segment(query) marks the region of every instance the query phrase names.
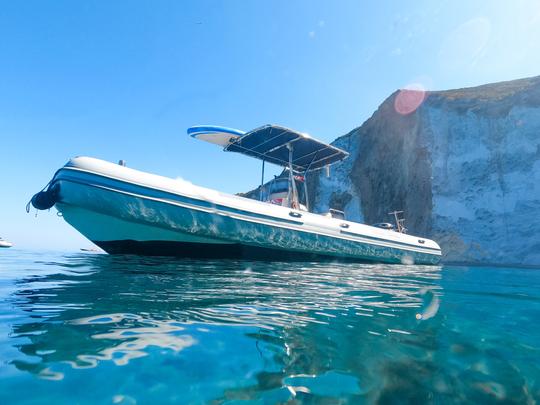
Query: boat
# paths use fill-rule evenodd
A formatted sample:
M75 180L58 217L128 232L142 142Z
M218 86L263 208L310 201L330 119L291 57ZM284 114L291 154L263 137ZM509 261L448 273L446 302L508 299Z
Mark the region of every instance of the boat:
M397 228L372 226L348 220L341 211L335 209L322 213L313 213L307 197L306 174L327 168L348 157L347 152L303 133L277 125L265 125L247 132L218 126L197 126L187 129L191 137L220 146L226 152L235 152L262 160L262 182L256 197L233 195L194 185L183 180L164 177L126 167L125 162L114 163L90 157L74 157L58 170L45 188L33 196L30 203L39 211L55 207L64 220L95 244L110 254L164 255L192 258L268 260L345 260L396 263L437 264L442 252L436 241L407 234L402 221L396 216ZM274 164L284 168L283 175L264 183L265 164Z
M14 245L10 242L6 240L4 240L1 236L0 239L0 248L9 248L13 246Z

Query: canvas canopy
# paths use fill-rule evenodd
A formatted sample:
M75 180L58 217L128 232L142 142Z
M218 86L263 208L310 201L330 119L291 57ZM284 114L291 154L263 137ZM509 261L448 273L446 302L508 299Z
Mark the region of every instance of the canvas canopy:
M345 159L348 153L336 147L315 139L308 135L297 131L276 125L266 125L245 133L227 128L211 127L192 127L187 131L193 136L223 146L225 151L237 152L285 167L289 167L289 159L291 159L291 166L295 172L305 172L323 167ZM210 128L214 132L215 141L204 139L203 135L208 137L208 131L204 134L204 128Z

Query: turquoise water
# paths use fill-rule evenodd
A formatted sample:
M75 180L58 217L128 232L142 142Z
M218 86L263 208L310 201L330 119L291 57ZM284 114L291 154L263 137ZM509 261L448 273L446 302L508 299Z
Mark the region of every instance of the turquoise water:
M175 403L220 404L257 403L324 404L361 403L531 403L540 399L540 270L504 268L344 264L183 261L174 259L84 254L34 253L12 249L0 251L0 403L113 403L124 404Z

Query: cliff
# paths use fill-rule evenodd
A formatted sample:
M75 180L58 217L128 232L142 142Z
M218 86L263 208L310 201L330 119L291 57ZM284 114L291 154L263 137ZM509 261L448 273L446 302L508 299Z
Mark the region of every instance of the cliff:
M413 90L400 90L391 95L363 125L332 142L350 152L349 159L333 167L329 179L322 171L311 177L311 196L316 212L326 211L329 207L344 209L348 219L371 223L391 220L387 213L393 210L404 210L409 233L430 237L441 243L445 261L458 262L531 265L540 265L540 77L531 78L455 90L425 92Z

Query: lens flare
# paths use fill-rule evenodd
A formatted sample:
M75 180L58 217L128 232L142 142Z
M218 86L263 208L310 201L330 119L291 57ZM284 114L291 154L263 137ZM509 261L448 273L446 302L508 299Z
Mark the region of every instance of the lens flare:
M418 83L414 83L416 84L411 84L400 90L396 96L394 102L394 107L396 112L402 115L406 115L410 114L418 109L425 99L427 94L424 86Z

